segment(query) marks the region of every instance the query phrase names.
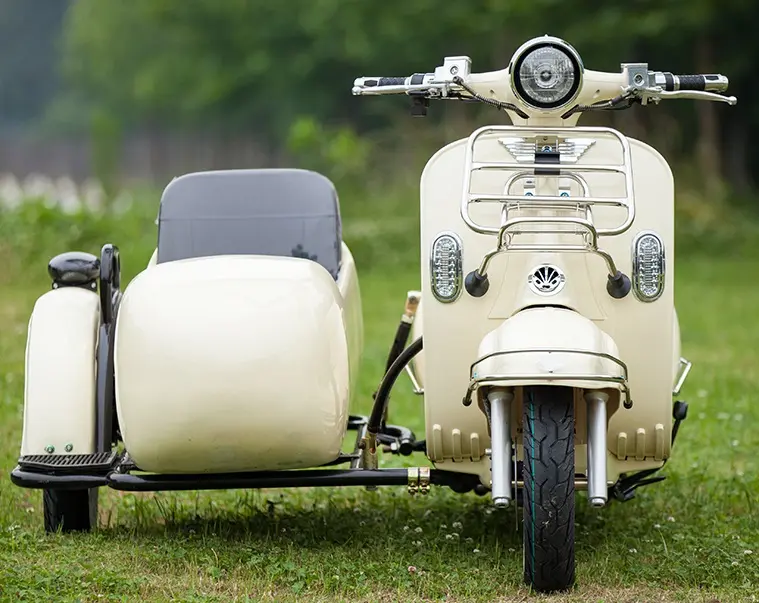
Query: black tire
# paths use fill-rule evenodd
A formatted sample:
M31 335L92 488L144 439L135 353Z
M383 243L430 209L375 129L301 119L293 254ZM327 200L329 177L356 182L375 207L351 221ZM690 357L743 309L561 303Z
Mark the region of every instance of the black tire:
M98 488L93 488L82 490L43 490L44 530L50 533L60 531L64 533L79 531L89 531L97 526L98 502Z
M574 460L574 415L573 392L572 388L552 386L532 386L524 389L523 424L524 464L523 468L524 490L523 516L524 520L524 581L538 592L551 592L565 590L573 585L575 577L574 522L575 513Z

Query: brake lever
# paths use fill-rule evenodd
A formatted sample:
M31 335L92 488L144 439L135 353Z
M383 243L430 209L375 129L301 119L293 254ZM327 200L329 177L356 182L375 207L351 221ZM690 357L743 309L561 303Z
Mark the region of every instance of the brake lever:
M684 99L703 100L719 102L723 102L733 106L737 104L737 98L734 96L725 96L717 93L702 91L687 90L671 91L665 91L659 88L653 89L645 89L639 90L637 96L639 96L645 105L648 100L656 103L664 99Z

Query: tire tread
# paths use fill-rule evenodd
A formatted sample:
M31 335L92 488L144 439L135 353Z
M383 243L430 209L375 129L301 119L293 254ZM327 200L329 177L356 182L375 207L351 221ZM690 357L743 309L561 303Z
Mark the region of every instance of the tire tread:
M524 579L539 592L564 591L573 585L575 577L574 526L575 509L574 463L574 415L573 392L571 388L552 386L525 387L523 409L524 475Z

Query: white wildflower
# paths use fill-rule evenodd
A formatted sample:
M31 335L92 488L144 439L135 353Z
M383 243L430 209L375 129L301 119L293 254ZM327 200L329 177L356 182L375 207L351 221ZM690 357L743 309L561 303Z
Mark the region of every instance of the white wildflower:
M476 548L473 551L474 554L478 554L480 553L480 549Z
M753 554L753 551L749 549L747 549L743 551L744 556L745 555L749 555Z
M445 524L441 524L440 529L443 530L447 529L447 525Z
M412 574L416 573L417 569L415 566L408 566L408 572Z
M459 534L455 532L454 532L449 535L454 539L458 539L459 538Z
M669 516L667 519L667 521L671 522L675 522L675 518L673 516Z
M653 527L656 529L660 529L661 527L661 525L657 523L656 525L655 523Z
M406 532L410 529L407 525L403 527L403 531Z
M737 561L733 561L731 565L734 566L738 566L739 564L739 562Z
M629 552L634 554L638 552L636 548L631 548L630 547Z
M737 440L732 440L731 442L731 446L733 447L737 447L739 445L739 441Z
M451 534L447 534L445 537L446 540L451 540L453 539L453 535Z
M465 540L466 543L471 543L473 542L473 538L469 537L468 536Z
M459 529L459 530L463 528L463 524L460 522L454 522L451 526L455 529Z
M416 527L414 531L417 533L422 533L423 531L421 527Z

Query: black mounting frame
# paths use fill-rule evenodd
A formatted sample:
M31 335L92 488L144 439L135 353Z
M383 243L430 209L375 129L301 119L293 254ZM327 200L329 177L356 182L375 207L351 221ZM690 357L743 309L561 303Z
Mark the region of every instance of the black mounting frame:
M166 474L132 473L140 469L133 465L126 454L117 455L108 469L94 463L90 471L83 469L77 472L40 463L38 456L19 459L19 465L11 473L11 480L15 485L28 488L74 490L105 486L122 491L160 491L316 487L362 486L372 488L379 486L411 486L418 481L419 468L366 469L361 466L360 444L369 421L367 417L351 415L346 428L359 434L352 454L343 454L324 467L351 462L351 469L336 469L318 468L314 469L210 474ZM485 491L477 475L430 469L428 484L445 485L460 493L474 491L482 495ZM379 434L379 441L389 446L392 453L400 455L407 445L414 449L418 444L412 431L403 427L386 425Z

